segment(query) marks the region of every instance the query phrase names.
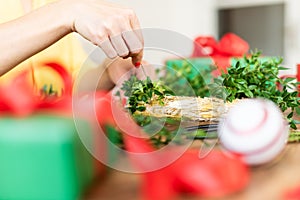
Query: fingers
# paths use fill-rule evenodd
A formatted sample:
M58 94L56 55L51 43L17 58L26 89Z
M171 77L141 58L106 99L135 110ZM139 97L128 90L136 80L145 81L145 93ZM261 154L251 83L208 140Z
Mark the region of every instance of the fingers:
M118 35L105 39L104 41L100 43L99 47L103 50L107 57L112 59L117 57L118 56L124 58L132 57L132 61L133 65L139 66L142 60L143 56L143 46L141 42L138 38L134 33L133 31L128 31L123 33L121 34L123 35Z
M128 47L130 52L129 57L132 57L132 63L138 67L139 67L140 64L138 64L142 61L143 55L143 44L139 38L135 33L134 31L128 31L122 33L123 38L126 43L127 47Z
M119 56L121 57L125 57L129 55L130 48L129 50L128 47L121 34L114 36L110 38L111 40L111 42L114 48L118 55Z
M134 31L125 31L127 32L123 32L122 35L123 38L126 43L126 44L129 49L131 54L137 54L143 49L143 45L139 38L138 37L135 33Z
M106 39L98 45L104 52L108 58L112 59L117 57L118 56L124 58L132 57L132 61L133 65L135 65L141 62L143 57L143 46L136 35L132 32L127 31L121 35L114 36Z
M142 33L140 29L140 25L138 20L134 12L130 9L119 9L110 7L105 9L107 10L111 9L115 12L103 12L101 17L105 18L101 22L97 21L94 21L95 23L88 27L83 27L81 30L80 23L76 27L82 35L89 39L93 43L99 46L104 52L108 57L112 59L118 57L118 56L124 58L132 57L132 62L135 66L135 64L142 61L143 54L142 52L144 43ZM96 28L93 27L96 25Z
M101 48L108 58L112 59L117 57L118 55L115 49L112 45L110 40L108 38L106 39L98 45Z

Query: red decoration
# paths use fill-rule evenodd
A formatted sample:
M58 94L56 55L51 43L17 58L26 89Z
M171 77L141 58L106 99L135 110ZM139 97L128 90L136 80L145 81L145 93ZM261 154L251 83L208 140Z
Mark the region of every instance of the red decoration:
M196 38L194 42L194 49L192 57L198 57L207 56L216 55L218 50L218 42L211 36L200 36Z
M249 48L249 47L248 43L238 36L232 33L227 33L221 38L219 42L216 41L213 37L209 36L200 36L195 39L194 44L194 50L192 56L193 57L199 57L210 56L212 59L214 63L219 69L220 70L226 72L226 68L230 66L230 59L233 57L239 57L244 55L248 52ZM218 73L214 75L219 75L220 73L221 72L216 72Z
M61 76L65 86L64 91L61 97L57 98L43 98L35 94L34 93L32 88L27 81L27 72L20 74L17 78L6 85L0 85L0 114L13 114L16 116L27 116L33 113L33 112L45 110L52 112L70 112L72 105L71 97L73 84L71 75L66 71L64 67L56 63L45 63L45 67L49 67L53 69Z
M232 154L226 154L220 150L212 150L205 158L199 159L199 150L193 150L189 149L174 162L167 166L151 172L142 173L143 179L142 191L144 199L154 199L159 200L172 199L181 193L189 193L200 196L209 197L223 196L240 190L244 188L248 182L249 178L248 168L242 161L239 156ZM118 130L122 130L125 147L128 152L132 162L139 170L146 171L150 171L161 164L165 159L176 155L177 148L168 149L159 154L147 154L155 151L143 137L145 135L140 128L122 108L113 102L111 105L112 113L114 113L114 124L118 124Z

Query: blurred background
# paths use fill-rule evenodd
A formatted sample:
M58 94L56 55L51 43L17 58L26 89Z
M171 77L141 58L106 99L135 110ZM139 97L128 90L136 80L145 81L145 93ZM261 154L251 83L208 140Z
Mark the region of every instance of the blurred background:
M296 63L300 63L300 14L300 0L245 0L241 1L237 0L155 0L148 1L134 0L110 0L110 1L133 8L136 12L143 28L159 28L168 29L183 34L192 39L200 35L210 35L219 39L225 32L234 32L248 42L252 50L258 49L263 51L263 54L269 56L282 56L286 66L292 69L285 73L296 74Z

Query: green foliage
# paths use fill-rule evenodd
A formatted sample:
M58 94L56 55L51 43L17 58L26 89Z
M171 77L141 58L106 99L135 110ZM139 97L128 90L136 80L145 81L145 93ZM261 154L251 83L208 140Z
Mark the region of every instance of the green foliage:
M287 116L291 128L296 129L295 121L292 118L296 108L300 106L298 95L298 91L289 91L287 90L297 88L298 83L292 82L296 79L292 78L281 79L278 75L280 70L286 70L287 68L280 66L282 59L274 58L260 59L261 52L255 52L249 58L245 57L229 68L227 74L223 73L220 77L216 78L212 86L213 90L223 90L222 97L226 97L226 100L231 102L236 99L262 97L271 100L276 103L283 112L290 108L291 112ZM277 88L279 84L282 89Z
M149 134L149 140L152 145L158 148L168 144L171 140L175 143L180 144L183 140L181 134L183 131L180 126L181 119L165 118L159 118L150 116L146 116L141 114L137 114L136 111L144 111L146 108L146 104L151 104L153 99L158 100L160 104L164 104L163 100L166 95L173 95L170 89L169 89L164 85L160 82L152 82L148 76L146 80L140 80L134 75L132 75L129 80L124 82L121 89L126 97L128 97L128 108L137 124L142 127L145 132ZM117 138L117 140L112 142L120 146L121 137L116 137L115 134L113 138ZM157 130L154 135L153 130ZM120 92L117 92L117 95L120 95Z
M163 99L166 95L171 95L173 94L167 87L163 85L159 82L152 82L150 78L148 76L146 80L140 80L134 75L132 75L129 80L124 82L121 89L125 92L124 95L129 98L128 99L128 108L131 112L132 114L136 112L137 111L141 111L141 112L146 110L146 104L150 104L154 98L155 96L155 100L158 100L160 104L164 104Z

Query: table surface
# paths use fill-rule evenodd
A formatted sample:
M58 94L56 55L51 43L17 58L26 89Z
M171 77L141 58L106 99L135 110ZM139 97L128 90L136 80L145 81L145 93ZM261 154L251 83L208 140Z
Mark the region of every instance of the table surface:
M249 185L242 191L236 194L216 199L233 200L263 200L270 199L274 200L278 199L282 199L283 194L288 190L300 186L300 143L289 143L280 156L271 163L257 167L251 169L251 177ZM113 170L109 170L104 177L100 177L99 180L96 180L87 192L82 199L85 200L108 200L133 200L140 199L140 186L141 180L138 175L121 172ZM177 199L201 199L201 198L182 196Z

